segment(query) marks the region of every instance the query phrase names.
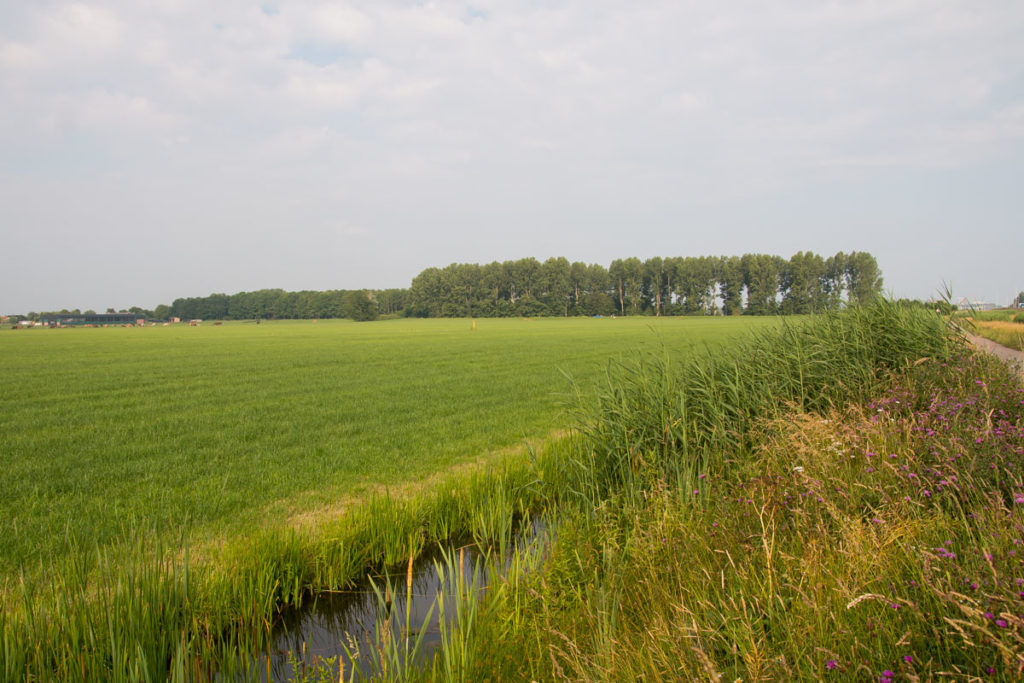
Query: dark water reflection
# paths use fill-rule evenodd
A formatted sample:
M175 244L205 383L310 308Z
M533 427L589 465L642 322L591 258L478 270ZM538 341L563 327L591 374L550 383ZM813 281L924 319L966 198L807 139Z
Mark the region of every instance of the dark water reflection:
M546 533L546 525L538 519L521 529L513 545L503 557L493 548L488 555L472 544L432 550L421 555L413 564L411 602L407 590L407 571L398 570L385 576L373 577L373 581L382 596L390 596L390 612L369 582L351 591L322 593L306 600L301 607L285 610L272 631L270 650L259 657L258 680L279 682L291 680L318 667L325 673L334 671L329 680L338 680L341 667L347 681L354 666L363 677L381 670L381 657L378 646L382 638L381 625L390 613L391 637L399 639L399 647L404 653L406 608L409 607L410 649L417 638L422 638L414 660L418 666L425 664L441 643L439 595L444 595L444 618L449 627L457 623L456 593L461 585L462 595L482 596L490 582L507 569L515 548L535 550ZM447 575L443 581L438 571L439 563Z

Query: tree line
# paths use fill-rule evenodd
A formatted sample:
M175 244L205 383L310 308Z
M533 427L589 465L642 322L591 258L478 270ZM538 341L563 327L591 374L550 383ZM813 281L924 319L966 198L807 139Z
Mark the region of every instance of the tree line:
M543 262L530 258L481 265L454 263L444 268L427 268L414 278L408 292L406 315L418 317L584 316L605 315L754 315L803 314L824 311L849 302L865 302L881 293L882 277L876 259L867 252L838 253L827 258L810 252L799 252L787 260L779 256L759 254L725 257L657 257L641 260L635 257L615 260L607 267L553 257Z
M178 298L168 307L157 306L154 317L165 318L224 320L265 319L306 319L351 318L357 320L373 320L382 315L400 315L404 313L407 290L397 288L378 290L339 290L290 292L279 289L266 289L229 295L217 293L204 297Z
M288 292L280 289L180 298L151 310L133 307L127 310L149 319L220 320L347 318L370 321L381 316L435 317L572 316L619 315L757 315L802 314L822 311L850 302L864 302L881 293L882 276L875 258L867 252L838 253L827 258L810 252L799 252L788 259L773 255L631 258L617 259L607 267L554 257L545 261L529 258L485 264L454 263L442 268L426 268L413 279L409 288Z

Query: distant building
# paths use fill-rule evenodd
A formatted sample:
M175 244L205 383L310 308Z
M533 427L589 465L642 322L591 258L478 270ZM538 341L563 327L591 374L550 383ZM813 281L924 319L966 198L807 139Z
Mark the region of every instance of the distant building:
M47 326L63 327L68 326L92 326L115 325L139 325L144 324L145 320L140 318L134 313L127 312L125 313L81 314L55 314L41 316L39 322Z
M978 301L972 301L965 297L960 297L957 302L957 305L960 310L966 310L987 311L999 309L1001 307L994 303Z

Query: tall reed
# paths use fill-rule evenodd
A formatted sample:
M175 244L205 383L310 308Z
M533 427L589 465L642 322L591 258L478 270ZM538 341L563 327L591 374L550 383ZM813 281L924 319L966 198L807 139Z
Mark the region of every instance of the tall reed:
M595 400L582 403L577 408L577 428L582 437L563 469L569 490L592 507L614 490L632 490L635 484L649 484L651 476L669 481L682 492L699 488L699 475L721 459L752 448L751 429L759 420L774 418L788 411L817 411L865 399L887 373L927 357L946 358L951 349L950 329L940 316L921 308L882 301L874 305L847 309L796 322L784 321L779 328L760 332L724 351L714 350L679 360L664 354L648 354L637 360L620 362L610 368L606 385Z

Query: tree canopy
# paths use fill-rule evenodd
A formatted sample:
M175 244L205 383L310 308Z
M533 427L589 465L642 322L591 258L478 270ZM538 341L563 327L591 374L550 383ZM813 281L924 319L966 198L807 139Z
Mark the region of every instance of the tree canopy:
M759 315L804 314L823 311L854 302L864 303L882 294L882 275L875 258L867 252L838 253L827 258L809 251L796 253L788 259L776 255L746 254L739 256L685 256L615 259L607 267L554 256L542 262L532 257L486 264L458 263L424 269L412 281L409 289L300 291L273 289L175 299L169 306L162 304L150 312L135 306L129 310L143 317L221 320L350 318L367 321L382 316L447 317L646 315Z
M634 315L803 314L822 311L852 302L865 302L881 293L882 277L875 258L866 252L838 253L827 258L810 252L799 252L788 259L773 255L757 254L724 257L653 257L643 261L635 257L614 260L608 267L553 257L542 263L532 258L478 265L453 263L443 268L428 268L415 277L410 287L407 315L425 317L504 316Z

